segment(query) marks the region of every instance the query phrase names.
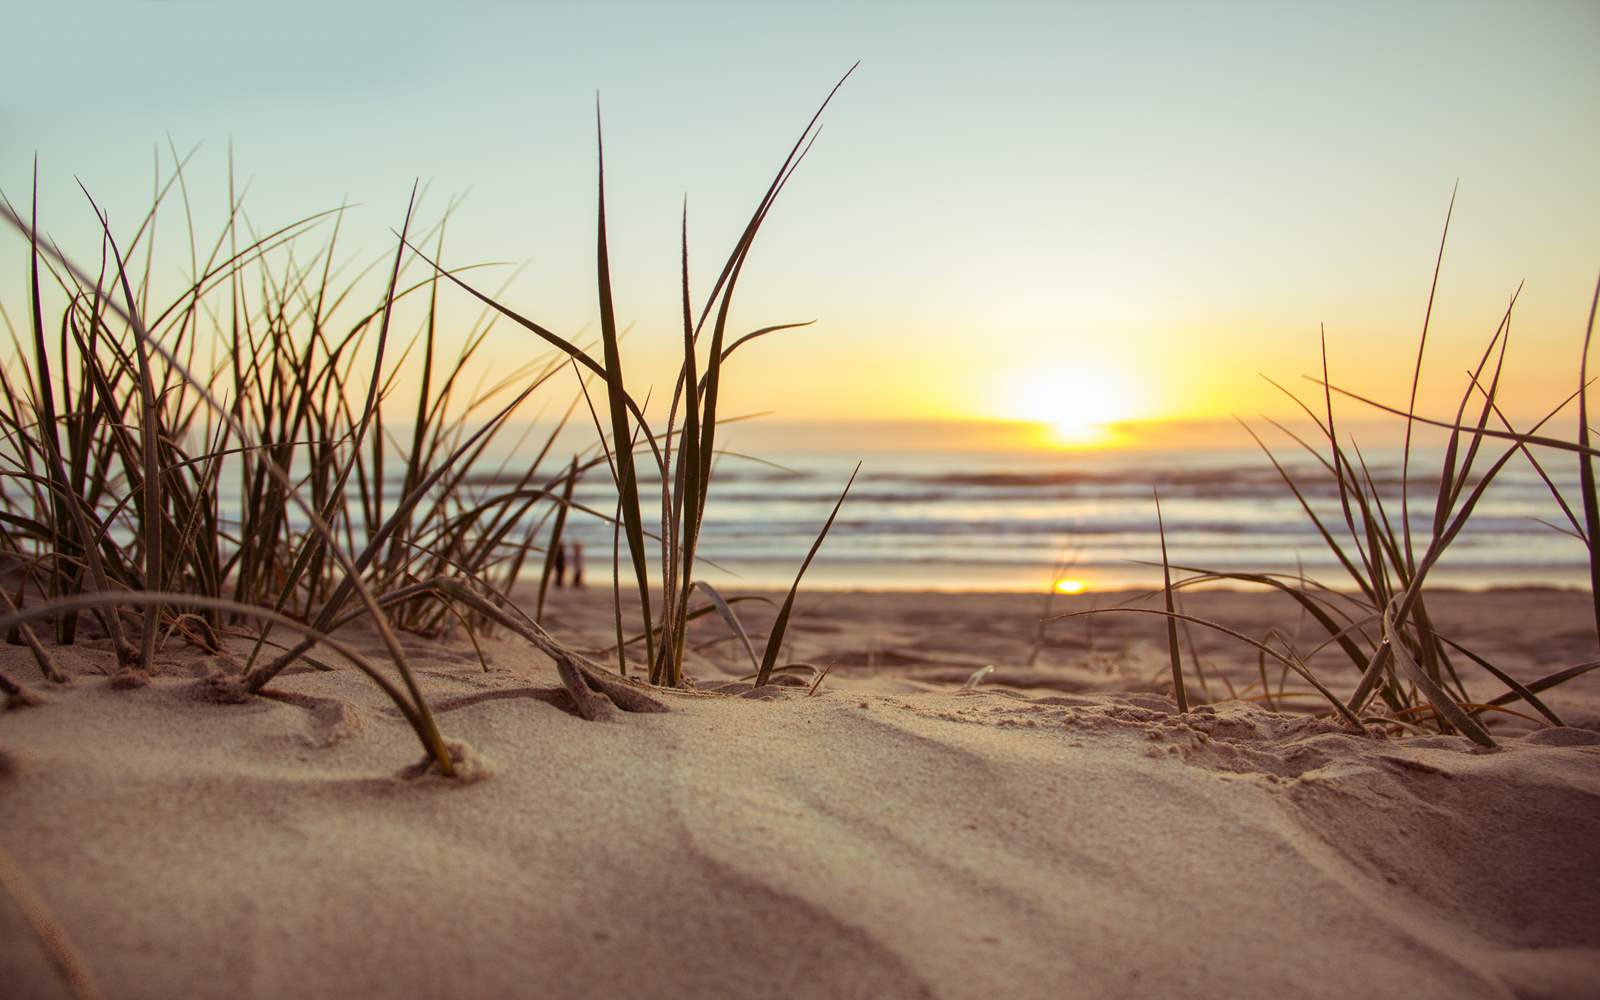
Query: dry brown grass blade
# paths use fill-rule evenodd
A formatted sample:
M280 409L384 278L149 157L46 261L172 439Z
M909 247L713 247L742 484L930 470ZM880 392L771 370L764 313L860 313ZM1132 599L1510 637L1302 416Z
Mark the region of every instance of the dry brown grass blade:
M1459 185L1459 180L1453 189L1441 235L1414 367L1406 418L1401 475L1401 519L1407 569L1414 572L1415 567L1409 517L1408 486L1413 424L1424 353L1441 270L1444 251Z
M1413 415L1414 422L1439 429L1478 432L1485 437L1575 454L1592 458L1600 458L1600 450L1590 445L1568 441L1543 435L1510 431L1499 431L1485 428L1480 431L1476 426ZM1405 417L1405 410L1381 402L1372 398L1338 386L1327 386L1332 392L1386 413ZM1305 375L1308 382L1321 386L1321 380Z
M657 673L654 640L652 633L651 593L644 536L642 507L632 447L624 448L621 442L634 440L635 433L630 427L629 398L625 385L612 291L606 218L604 156L599 103L596 99L597 171L598 175L597 284L608 408L611 424L612 440L616 443L613 458L624 533L637 587L646 637L646 657L653 675ZM661 479L668 478L668 471L658 451ZM641 415L637 428L648 436L648 424Z
M56 666L53 659L37 638L31 627L25 623L19 623L17 631L23 640L44 677L54 683L67 683L68 679ZM0 599L4 604L6 610L14 613L19 609L11 596L4 588L0 586Z
M1196 575L1173 585L1179 589L1214 581L1234 581L1267 586L1291 598L1328 633L1328 642L1335 642L1358 669L1365 669L1369 658L1353 641L1352 633L1358 631L1357 624L1340 625L1326 608L1302 589L1290 585L1289 581L1266 574L1259 574L1211 571L1183 565L1173 565L1171 568ZM1294 577L1293 579L1304 584L1306 578Z
M415 731L425 751L431 751L431 741L423 729L423 720L403 691L387 678L360 652L330 635L322 633L286 616L264 607L242 604L228 599L158 591L113 594L91 593L70 596L0 615L0 629L52 616L64 610L82 610L119 604L142 607L182 602L197 607L228 611L274 624L302 634L312 646L325 645L367 676L388 696ZM242 678L236 678L240 697L250 693Z
M1049 620L1063 620L1107 614L1122 613L1153 615L1175 618L1219 632L1248 645L1298 674L1315 688L1341 718L1358 732L1365 732L1358 717L1312 675L1304 665L1263 643L1223 624L1184 613L1153 609L1125 607L1108 607L1065 613L1054 616Z
M557 507L539 583L534 619L543 620L545 603L549 584L564 544L563 535L567 514L579 474L578 461L574 457L566 477L562 493L562 501Z
M776 664L796 596L803 576L825 540L861 468L858 463L834 507L809 550L781 607L772 626L756 681L756 686L760 687L766 684Z
M60 922L55 918L44 901L18 867L9 853L0 847L0 886L18 907L68 993L76 1000L98 1000L102 994L82 954Z
M740 620L727 600L712 586L704 581L696 580L693 585L703 592L745 650L753 668L760 674L761 663L754 650L750 639Z
M1527 691L1537 693L1549 689L1600 668L1600 659L1579 664L1553 673L1524 685ZM1521 697L1517 692L1508 692L1489 700L1489 704L1498 705L1506 704Z
M1407 595L1397 595L1384 612L1384 643L1394 660L1408 677L1422 692L1439 716L1476 743L1487 748L1494 748L1496 743L1483 727L1457 704L1415 660L1396 629L1396 615L1392 612L1396 605L1403 605Z
M1502 671L1485 659L1459 643L1444 636L1440 636L1442 641L1462 654L1510 688L1509 694L1524 701L1540 713L1552 724L1558 726L1566 726L1565 722L1544 704L1531 689Z
M1600 538L1600 497L1597 493L1596 480L1591 455L1582 452L1579 456L1580 485L1584 511L1584 520L1589 547L1590 580L1597 634L1600 637L1600 549L1596 546ZM1584 337L1579 379L1578 442L1580 448L1588 449L1590 437L1587 404L1587 367L1597 311L1600 306L1600 280L1597 280Z
M1163 591L1167 614L1165 619L1175 699L1180 713L1186 713L1188 709L1187 695L1183 683L1183 675L1179 642L1173 585L1158 491L1154 493L1162 558L1164 587Z
M429 586L521 636L554 661L563 684L573 698L580 714L589 722L609 718L613 706L626 712L667 712L667 707L649 693L644 685L619 677L608 676L603 668L551 637L542 627L516 610L502 605L503 599L497 595L492 599L471 589L460 580L446 578L430 582Z

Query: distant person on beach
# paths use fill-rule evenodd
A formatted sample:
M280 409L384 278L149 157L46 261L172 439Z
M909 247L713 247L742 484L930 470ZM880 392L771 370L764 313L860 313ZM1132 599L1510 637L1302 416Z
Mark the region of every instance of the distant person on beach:
M572 545L572 556L573 578L572 584L574 588L581 588L585 587L584 576L584 552L582 543L575 541Z
M554 553L553 567L554 571L554 581L556 588L564 587L567 567L566 556L566 545L558 544Z

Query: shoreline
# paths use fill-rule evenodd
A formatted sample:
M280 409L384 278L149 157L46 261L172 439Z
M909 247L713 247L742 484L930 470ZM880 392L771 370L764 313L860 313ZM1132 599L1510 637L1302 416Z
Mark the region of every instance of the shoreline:
M782 659L841 670L841 676L867 675L879 683L916 684L926 676L945 684L959 671L996 665L993 682L1072 691L1172 693L1164 620L1153 613L1112 611L1112 607L1162 608L1161 590L1049 595L1045 593L833 590L803 588L797 596ZM1438 629L1524 683L1563 667L1596 658L1594 607L1587 592L1556 588L1496 588L1482 591L1429 589L1429 610ZM1184 611L1258 639L1276 631L1295 641L1321 682L1342 696L1352 690L1358 673L1289 597L1278 591L1219 588L1179 592ZM1228 636L1197 624L1180 628L1185 664L1198 659L1200 670L1186 667L1185 684L1193 703L1218 700L1260 684L1261 667L1255 650ZM567 636L604 663L602 652L615 644L610 589L579 590L550 590L547 596L547 624L558 639ZM749 671L745 653L720 617L710 614L691 624L690 638L690 676L720 677L729 670ZM787 591L725 589L758 654L775 605ZM1600 670L1551 690L1545 699L1600 727ZM1488 698L1506 690L1486 673L1464 664L1461 672L1470 692ZM623 625L629 636L637 633L636 602L624 591ZM1275 668L1270 671L1273 690L1311 689ZM1098 613L1040 624L1047 605L1052 616L1091 611ZM1507 716L1495 725L1522 726L1522 720ZM515 595L531 607L531 593L520 588Z
M801 582L800 594L926 595L941 597L983 595L1044 598L1050 593L1046 588L1026 589L994 589L957 585L946 587L923 585L893 586L810 584L808 579ZM1547 583L1493 583L1480 586L1443 584L1437 585L1426 585L1426 594L1444 593L1487 594L1495 593L1548 592L1588 596L1587 587ZM1163 585L1158 581L1147 587L1124 586L1056 594L1056 599L1137 597L1163 591ZM1275 588L1247 583L1198 584L1181 588L1181 593L1263 593ZM744 585L733 582L710 581L720 592L742 594L787 594L789 585ZM610 593L609 582L603 587L593 582L579 589L569 586L558 589ZM537 581L520 582L514 592L520 598L537 589ZM1357 592L1333 587L1332 593L1353 595ZM636 588L624 580L624 593Z

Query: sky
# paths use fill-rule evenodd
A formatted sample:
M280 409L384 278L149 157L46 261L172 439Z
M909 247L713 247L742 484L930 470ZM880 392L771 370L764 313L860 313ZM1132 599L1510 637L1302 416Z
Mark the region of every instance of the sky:
M754 344L733 363L724 412L774 411L773 421L850 441L838 428L875 422L891 442L1016 439L1005 421L1044 421L1035 443L1064 446L1234 435L1230 415L1287 414L1291 405L1262 376L1308 389L1325 325L1334 382L1391 401L1404 400L1447 207L1459 182L1428 348L1423 406L1445 412L1519 282L1504 400L1516 416L1539 415L1572 389L1600 255L1600 12L1596 3L985 3L375 4L180 0L40 5L8 2L8 86L0 91L0 192L21 203L38 156L42 226L71 253L90 258L99 248L79 180L125 231L150 204L154 158L197 146L184 175L204 230L222 219L230 142L252 221L263 230L351 200L341 242L364 260L389 254L414 181L426 186L421 217L431 220L460 197L447 228L445 263L505 262L525 268L477 271L474 280L545 325L574 335L594 326L595 99L603 104L609 232L620 321L629 324L627 378L636 394L667 384L677 360L679 220L687 198L692 272L702 295L787 150L838 76L861 61L825 115L820 138L764 227L735 301L735 329L806 319L816 325ZM23 243L0 237L0 294L13 316L22 311ZM484 363L511 368L538 353L527 335L506 326L493 334ZM175 281L189 267L180 227L160 234ZM477 311L458 294L444 305L458 338Z

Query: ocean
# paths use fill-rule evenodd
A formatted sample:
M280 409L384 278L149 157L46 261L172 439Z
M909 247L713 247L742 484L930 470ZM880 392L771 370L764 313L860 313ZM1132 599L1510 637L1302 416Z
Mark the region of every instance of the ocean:
M1159 584L1161 557L1154 494L1158 489L1172 564L1232 572L1305 574L1333 587L1353 585L1279 475L1260 451L1229 451L946 454L924 452L862 455L860 474L805 582L813 588L837 588L1041 591L1067 579L1089 590ZM859 458L848 454L764 454L769 465L725 455L718 466L705 519L700 577L722 586L788 586ZM1583 586L1587 581L1587 550L1577 539L1550 526L1566 521L1546 486L1520 455L1493 480L1472 518L1429 577L1437 583L1470 588L1528 585ZM1354 559L1330 477L1309 455L1278 455ZM1419 550L1431 534L1439 455L1434 451L1412 454L1410 518ZM584 543L591 580L610 575L612 528L591 517L574 515L567 536ZM1389 449L1366 454L1369 470L1396 525L1400 516L1401 452ZM603 465L579 485L574 499L610 513L615 496ZM1577 511L1575 462L1553 455L1547 468ZM659 520L659 481L646 479L646 525ZM1500 451L1487 448L1475 467L1486 468Z

